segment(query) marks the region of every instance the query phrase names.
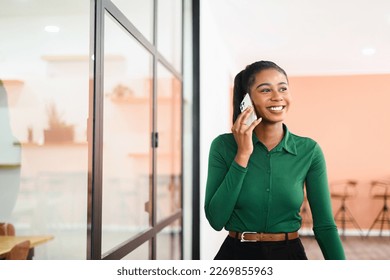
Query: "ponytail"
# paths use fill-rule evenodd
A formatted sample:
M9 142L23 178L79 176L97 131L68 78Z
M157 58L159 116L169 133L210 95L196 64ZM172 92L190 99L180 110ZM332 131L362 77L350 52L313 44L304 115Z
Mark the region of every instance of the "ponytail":
M234 80L233 95L233 123L235 122L239 114L241 113L240 108L240 104L246 93L246 89L242 86L244 85L243 80L243 74L245 70L243 70L237 74Z

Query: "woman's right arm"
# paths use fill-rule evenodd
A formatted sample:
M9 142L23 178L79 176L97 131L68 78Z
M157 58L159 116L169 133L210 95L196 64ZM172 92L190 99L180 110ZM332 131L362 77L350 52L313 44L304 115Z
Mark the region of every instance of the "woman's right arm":
M224 153L227 148L221 136L215 139L212 143L210 149L208 167L208 173L206 186L205 203L205 214L211 226L216 230L221 230L227 223L233 211L240 192L247 169L237 164L234 160L230 163L228 162Z
M205 212L211 226L218 231L224 227L230 218L238 198L247 169L248 162L253 150L252 136L254 128L261 122L261 118L255 121L249 127L245 123L251 112L254 110L253 107L248 107L245 111L238 116L232 128L232 131L236 145L237 151L234 160L225 154L233 146L228 146L223 141L222 136L218 137L212 142L210 150L208 168L208 174L206 187L205 206Z

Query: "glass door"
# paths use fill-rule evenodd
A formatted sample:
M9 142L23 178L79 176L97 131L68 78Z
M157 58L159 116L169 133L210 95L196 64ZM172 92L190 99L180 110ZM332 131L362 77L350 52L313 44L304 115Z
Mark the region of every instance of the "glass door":
M151 85L152 77L152 55L137 42L134 37L123 29L114 18L105 11L104 54L103 139L102 218L102 253L106 252L110 249L146 230L151 226L149 203L150 197L152 162L152 149L150 137L152 130L152 89Z
M90 115L91 136L93 140L93 145L90 150L89 212L88 257L94 259L181 259L182 219L182 112L181 33L182 1L103 1L95 1L93 64L93 83L90 100L93 105ZM175 21L171 21L171 15L175 15Z

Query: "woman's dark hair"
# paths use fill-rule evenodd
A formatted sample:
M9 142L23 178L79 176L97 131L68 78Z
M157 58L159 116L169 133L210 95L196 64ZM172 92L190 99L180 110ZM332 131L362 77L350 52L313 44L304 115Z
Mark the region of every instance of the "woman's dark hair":
M237 74L234 80L233 97L233 123L235 122L239 114L241 113L240 108L240 104L245 95L253 84L255 80L255 75L260 72L264 70L270 69L274 69L285 75L287 80L287 74L283 69L273 62L269 61L258 61L246 66L246 68Z

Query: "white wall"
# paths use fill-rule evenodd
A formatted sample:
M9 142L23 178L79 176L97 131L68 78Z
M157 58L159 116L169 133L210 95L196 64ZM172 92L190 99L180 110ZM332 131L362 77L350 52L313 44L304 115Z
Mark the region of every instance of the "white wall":
M207 171L209 147L213 139L220 134L230 132L231 125L230 116L230 93L233 75L233 70L232 57L228 52L225 44L219 35L220 33L215 24L215 20L209 9L209 5L207 1L201 1L200 18L201 25L200 28L200 54L201 58L200 65L200 191L201 195L200 216L200 259L213 259L223 241L227 234L226 231L216 232L209 224L205 217L204 210L204 200L205 188L207 177Z

